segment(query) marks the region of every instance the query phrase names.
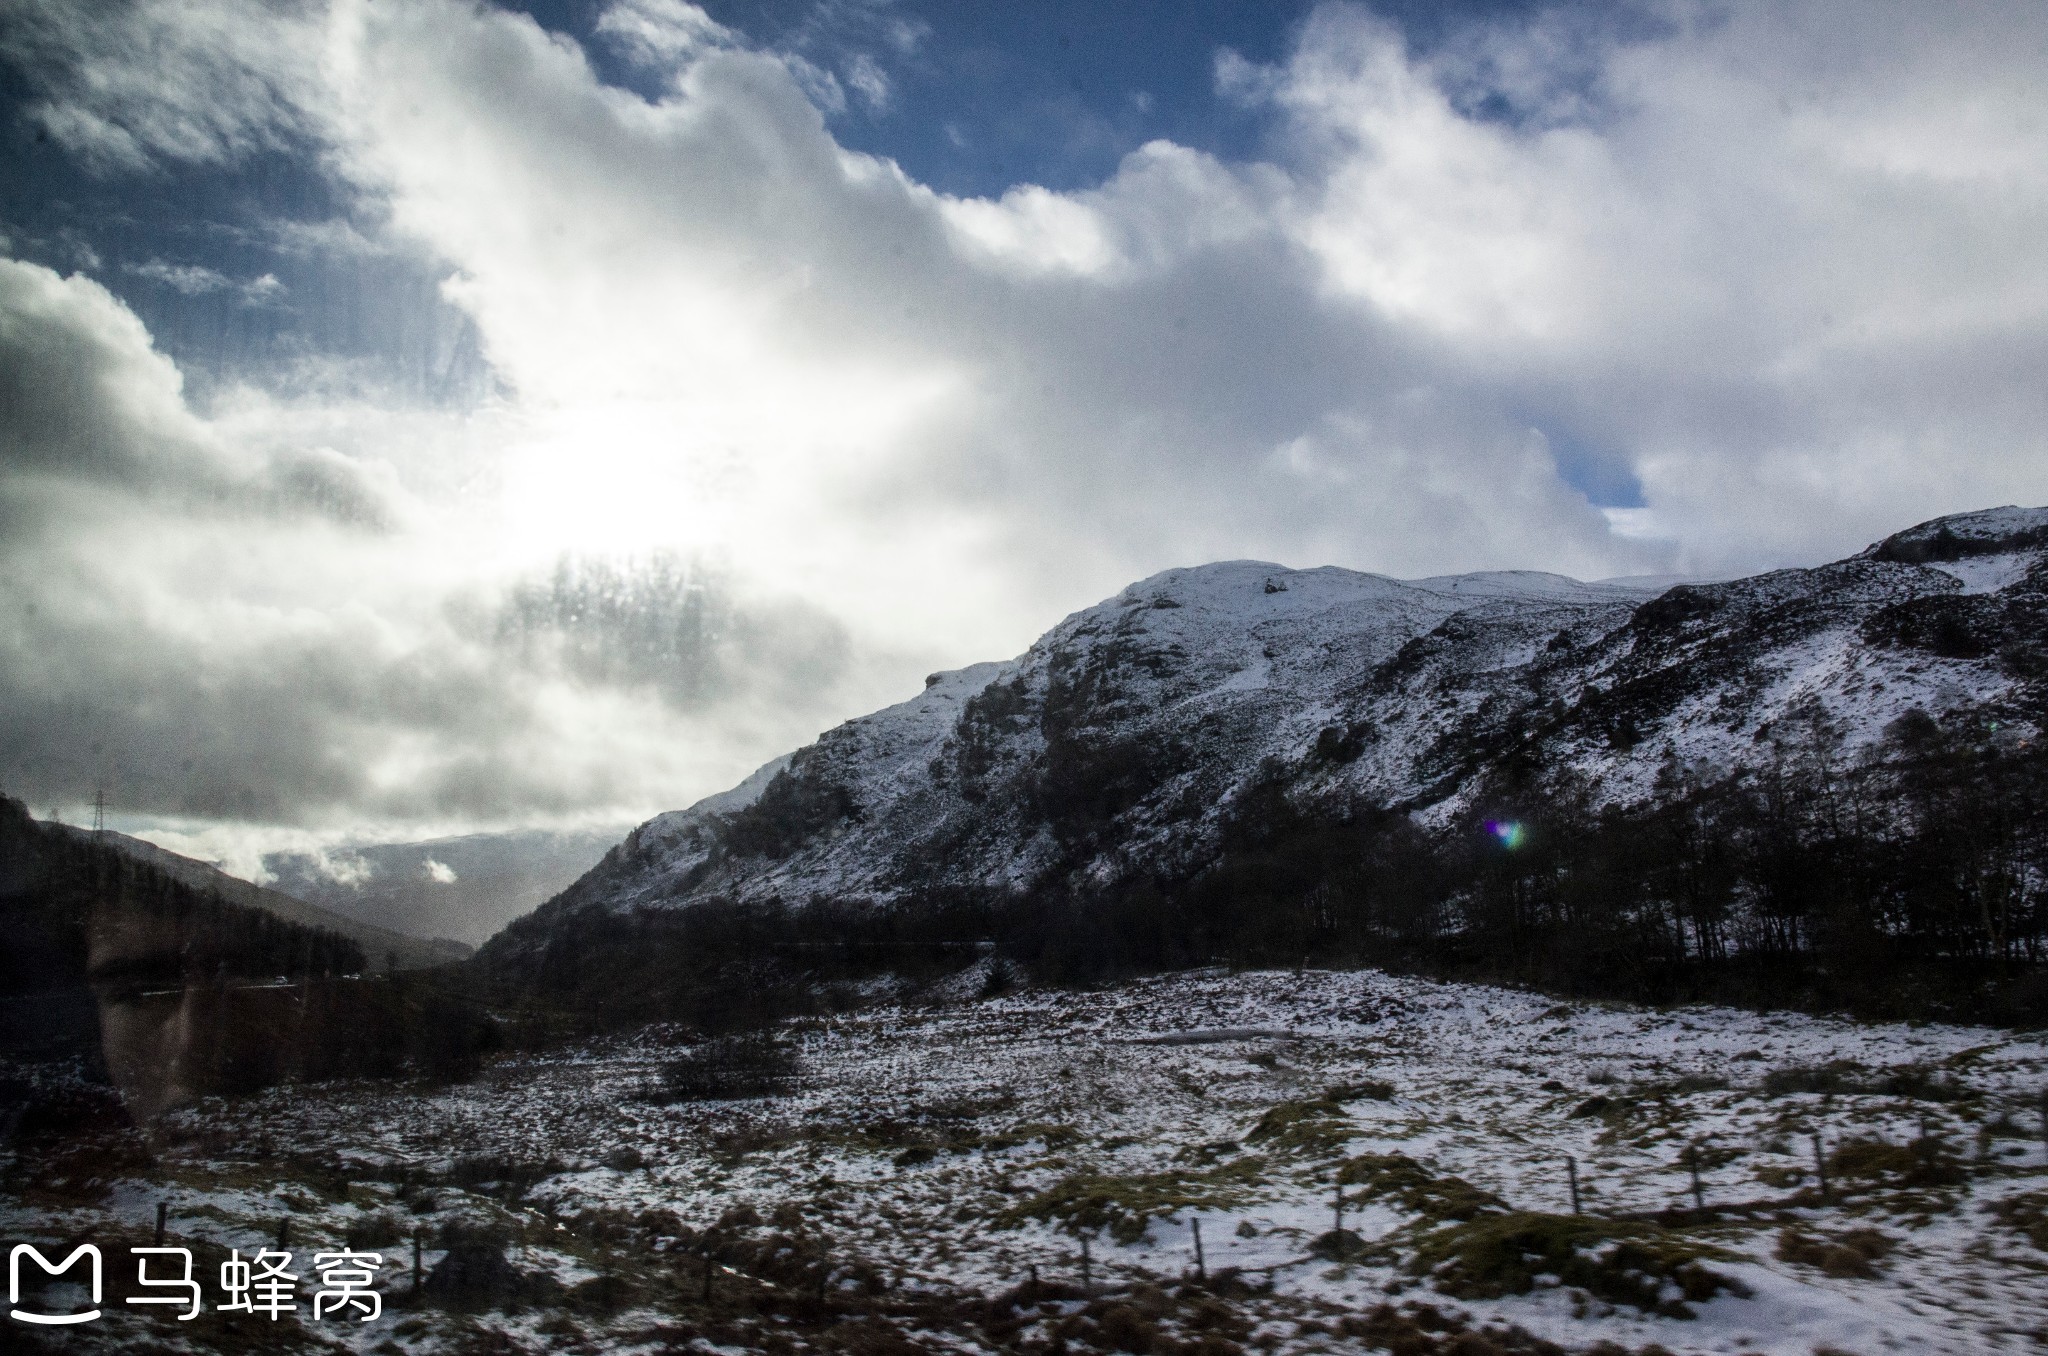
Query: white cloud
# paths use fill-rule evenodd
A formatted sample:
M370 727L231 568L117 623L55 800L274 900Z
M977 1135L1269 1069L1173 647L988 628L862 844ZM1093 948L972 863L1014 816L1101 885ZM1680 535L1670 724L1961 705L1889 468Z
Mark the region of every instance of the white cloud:
M176 369L151 347L139 321L96 282L0 259L0 523L0 784L45 804L105 784L127 814L156 816L200 842L193 821L283 824L329 833L623 816L667 801L673 788L726 781L748 770L762 748L812 731L846 663L836 630L813 609L722 575L708 580L702 608L623 617L534 615L515 637L472 618L512 606L530 575L499 551L499 509L471 497L523 420L509 409L465 415L294 407L253 391L232 392L206 417L184 403ZM614 593L659 585L660 576L628 565L599 576ZM247 857L251 844L232 834L209 839ZM669 682L664 663L696 673L688 687Z
M871 113L882 113L888 108L892 92L891 83L882 67L869 53L856 53L847 59L843 69L846 84L854 90Z
M213 269L198 265L175 265L154 259L139 265L131 265L127 271L170 287L189 297L224 291L236 292L246 304L260 304L277 299L286 290L275 276L267 273L252 279L238 280L230 278Z
M666 67L682 65L709 50L739 45L738 35L711 18L701 7L682 0L616 0L597 18L596 31L645 64Z
M309 0L0 0L0 56L15 64L42 93L29 112L50 135L95 167L107 170L140 170L159 160L205 163L292 145L314 115L320 92L316 73L323 7Z

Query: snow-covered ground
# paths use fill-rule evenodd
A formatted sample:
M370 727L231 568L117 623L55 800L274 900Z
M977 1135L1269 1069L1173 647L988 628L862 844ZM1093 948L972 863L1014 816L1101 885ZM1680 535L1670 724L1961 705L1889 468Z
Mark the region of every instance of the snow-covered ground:
M290 1088L180 1111L151 1131L155 1165L28 1183L11 1163L3 1219L8 1240L142 1242L162 1199L173 1239L253 1251L288 1217L298 1250L381 1235L389 1308L376 1323L304 1325L311 1339L388 1351L960 1350L1356 1351L1405 1333L1412 1350L1649 1350L1738 1353L2029 1351L2048 1343L2048 1167L2041 1121L2048 1041L1982 1028L1866 1024L1714 1009L1640 1010L1366 973L1209 971L1080 993L1031 990L995 999L890 1006L784 1028L803 1060L788 1094L745 1101L662 1103L645 1095L681 1048L658 1031L497 1063L470 1085L343 1084ZM410 1302L410 1237L424 1228L429 1269L452 1220L497 1230L525 1298L471 1312ZM105 1320L63 1335L69 1346L177 1337L176 1321L109 1303ZM288 1330L242 1316L185 1331L198 1350L259 1324L263 1349L282 1349ZM703 1306L701 1246L717 1249L716 1298ZM1816 1134L1832 1167L1825 1200L1814 1182ZM1584 1216L1573 1220L1567 1158L1576 1164ZM1207 1283L1192 1284L1199 1223ZM1330 1236L1341 1175L1345 1234ZM1468 1328L1496 1345L1451 1345Z

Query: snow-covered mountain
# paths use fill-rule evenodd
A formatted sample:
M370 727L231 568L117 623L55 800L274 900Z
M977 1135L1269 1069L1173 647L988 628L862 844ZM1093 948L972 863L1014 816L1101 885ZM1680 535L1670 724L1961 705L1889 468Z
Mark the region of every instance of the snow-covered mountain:
M1524 782L1575 773L1601 802L1644 800L1672 761L1723 772L1769 758L1779 737L1826 728L1853 754L1908 710L1981 721L2001 738L2027 738L2048 713L2048 509L2001 508L1935 520L1892 536L1847 561L1712 584L1589 583L1527 571L1402 580L1332 568L1299 571L1246 560L1163 572L1066 619L1016 659L933 675L918 697L842 725L722 794L640 825L595 868L493 946L513 950L586 911L668 910L703 900L892 900L944 888L1020 890L1200 869L1241 796L1276 783L1298 802L1378 805L1441 826L1472 810L1511 765Z

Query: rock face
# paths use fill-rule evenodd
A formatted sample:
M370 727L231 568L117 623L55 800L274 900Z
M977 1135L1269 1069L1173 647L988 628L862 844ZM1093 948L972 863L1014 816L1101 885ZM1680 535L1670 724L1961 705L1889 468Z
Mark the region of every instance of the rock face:
M2004 738L2026 738L2048 715L2048 509L2003 508L1932 520L1833 564L1711 584L1584 583L1547 573L1503 572L1404 581L1332 568L1297 571L1245 560L1164 572L1068 618L1016 659L934 675L919 697L842 725L725 793L641 824L592 871L486 949L517 950L581 914L679 909L701 900L887 902L935 890L1019 891L1200 870L1239 797L1278 784L1297 803L1372 805L1439 827L1481 808L1502 777L1537 786L1569 775L1601 802L1642 802L1673 762L1722 772L1770 759L1779 740L1823 728L1853 753L1910 710L1981 722Z

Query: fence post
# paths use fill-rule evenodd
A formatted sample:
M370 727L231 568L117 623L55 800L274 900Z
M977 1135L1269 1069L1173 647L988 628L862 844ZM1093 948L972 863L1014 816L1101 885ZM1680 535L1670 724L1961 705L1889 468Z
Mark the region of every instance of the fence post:
M1698 1145L1688 1145L1686 1153L1686 1159L1690 1174L1692 1194L1695 1198L1696 1208L1704 1209L1703 1187L1700 1175Z
M1197 1279L1206 1281L1206 1272L1199 1218L1191 1220L1194 1251L1195 1255Z
M1080 1238L1081 1244L1081 1265L1082 1287L1085 1293L1092 1293L1091 1264L1091 1257L1088 1238L1086 1234L1082 1234Z
M423 1267L423 1230L416 1227L412 1241L413 1247L412 1292L416 1295L420 1293L423 1279L422 1275Z
M1572 1209L1572 1213L1576 1216L1581 1214L1581 1204L1579 1183L1575 1157L1568 1155L1566 1159Z
M1830 1191L1826 1168L1822 1137L1817 1131L1812 1136L1812 1141L1820 1198L1823 1205L1830 1202Z
M157 1205L154 1235L154 1246L163 1247L166 1235L168 1203L161 1200Z

